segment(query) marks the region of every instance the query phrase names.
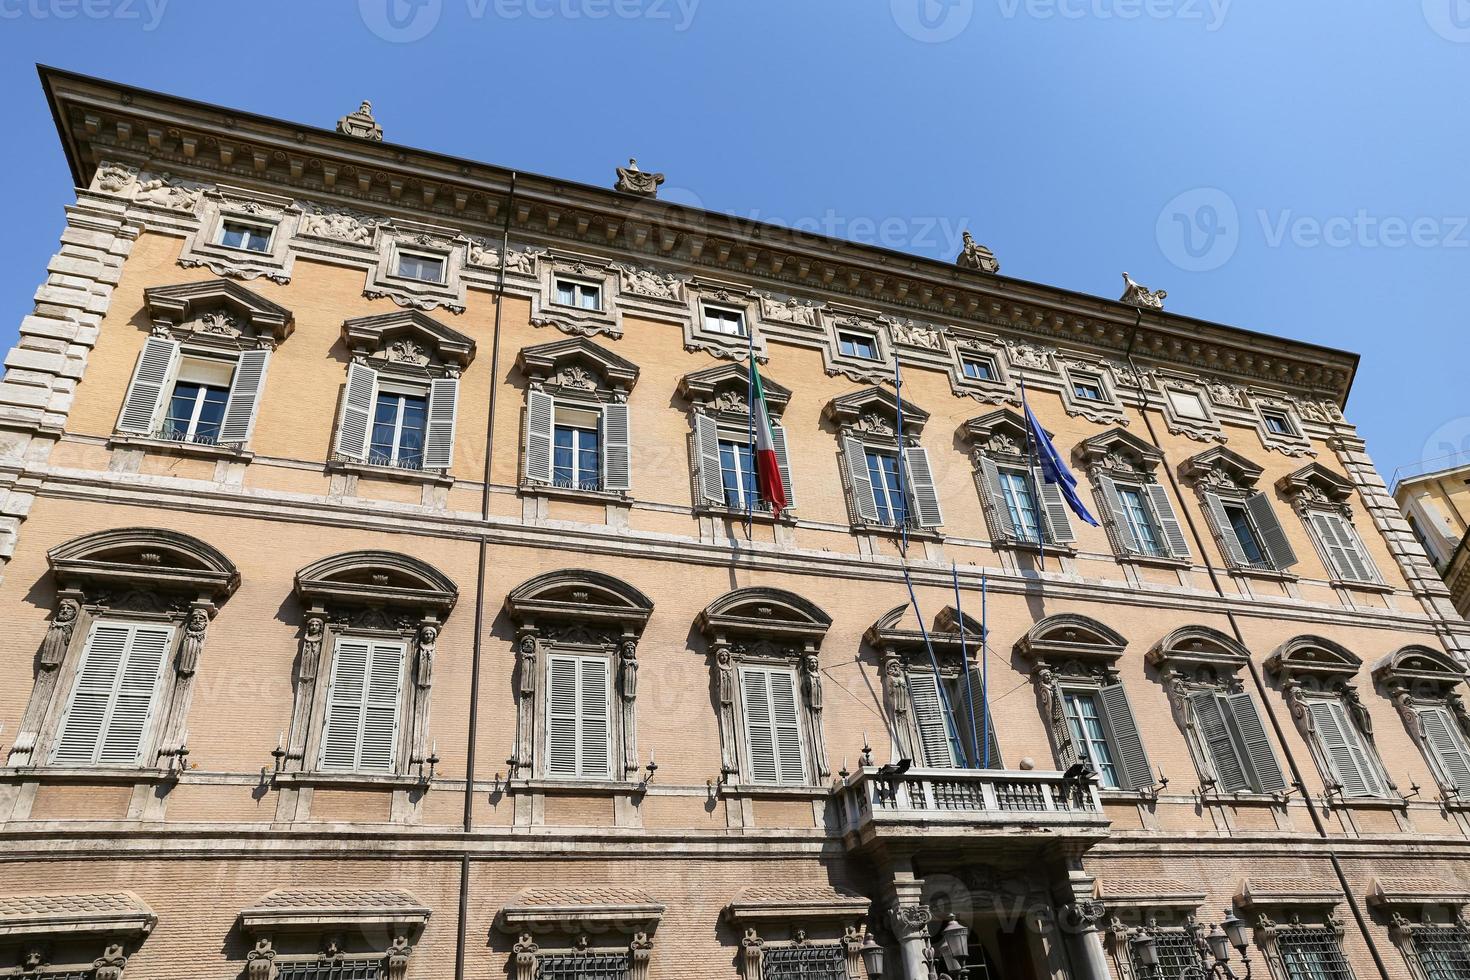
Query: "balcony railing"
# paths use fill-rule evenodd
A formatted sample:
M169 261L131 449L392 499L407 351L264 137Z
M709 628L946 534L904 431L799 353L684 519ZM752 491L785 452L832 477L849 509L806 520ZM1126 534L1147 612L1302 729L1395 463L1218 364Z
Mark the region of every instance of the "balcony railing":
M983 836L987 830L1007 834L1030 827L1052 834L1097 838L1106 837L1109 823L1096 785L1066 778L1058 771L1037 771L942 769L912 769L894 778L884 777L877 768L866 767L848 777L835 791L849 846L863 846L885 837L919 835L936 839Z

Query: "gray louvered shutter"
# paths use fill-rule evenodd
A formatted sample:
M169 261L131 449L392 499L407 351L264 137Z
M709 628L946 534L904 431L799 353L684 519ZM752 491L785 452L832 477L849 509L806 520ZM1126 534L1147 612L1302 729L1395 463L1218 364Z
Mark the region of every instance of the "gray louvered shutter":
M981 457L981 485L996 520L998 537L1006 541L1015 541L1018 536L1016 527L1008 506L998 466L988 457Z
M603 406L601 414L603 469L603 489L611 491L626 491L631 489L631 467L630 420L628 406L622 403L612 403Z
M723 506L726 501L724 491L720 452L719 428L714 419L702 413L696 413L694 417L697 470L697 482L703 503L715 506Z
M52 760L54 764L137 765L153 712L161 670L170 647L173 631L170 627L99 622L93 627L82 656L72 694L60 724Z
M795 493L788 452L786 434L784 428L772 421L771 426L772 445L776 456L778 469L785 492L788 509L796 507L797 500Z
M852 496L859 522L876 523L879 518L872 483L868 474L866 452L862 441L850 438L843 438L843 453L848 470Z
M780 783L790 785L801 785L806 783L796 682L792 671L776 669L769 672L774 737Z
M1147 491L1160 524L1163 537L1172 557L1181 559L1190 557L1188 543L1165 486L1158 483L1149 483L1147 487Z
M1203 496L1206 512L1214 528L1228 564L1235 568L1248 567L1251 563L1247 557L1226 511L1221 498L1212 491L1204 491Z
M610 774L611 758L609 708L609 663L601 658L580 658L579 669L578 700L580 755L578 775L593 778L607 778Z
M933 768L953 768L956 764L948 725L945 718L937 680L932 672L913 672L908 674L908 684L913 712L923 756L922 760L918 760L922 765Z
M1296 564L1298 560L1281 524L1277 518L1269 497L1264 493L1255 493L1246 500L1246 507L1262 539L1262 544L1273 567L1278 570L1284 570Z
M219 442L230 444L242 444L248 441L252 433L258 405L265 380L270 351L261 349L241 351L233 377L219 434Z
M1141 735L1122 684L1112 684L1100 688L1100 699L1109 727L1113 748L1117 757L1115 761L1127 782L1126 788L1141 789L1154 785L1152 770L1141 739Z
M1367 553L1366 547L1352 522L1341 518L1338 523L1339 531L1349 552L1350 558L1356 573L1361 576L1361 580L1367 582L1381 582L1373 562Z
M1286 788L1285 778L1272 748L1258 709L1249 693L1242 691L1224 696L1226 705L1249 764L1257 791L1267 793L1280 791Z
M1344 794L1348 798L1381 795L1381 786L1341 702L1315 699L1309 705L1315 731L1337 781L1342 784Z
M333 657L322 741L321 769L351 771L357 768L359 741L372 645L367 640L343 638L338 640Z
M124 399L117 426L117 431L151 436L159 427L164 409L164 400L177 369L180 357L180 345L175 341L166 337L149 336L138 359L132 379Z
M1048 483L1043 479L1033 479L1033 485L1039 488L1041 516L1046 526L1047 541L1060 544L1075 542L1076 538L1070 522L1069 508L1057 484Z
M359 771L392 772L396 769L396 749L398 740L400 695L405 649L401 643L375 642L370 644L370 657L363 703L363 715L358 766Z
M1056 692L1056 701L1051 707L1050 716L1047 720L1056 748L1058 768L1064 770L1083 759L1083 747L1074 731L1067 707L1068 692L1059 688Z
M456 429L457 403L459 391L459 378L444 378L431 381L428 400L423 460L423 465L425 469L449 470L453 463L453 453Z
M1331 565L1336 577L1342 580L1372 582L1374 577L1358 546L1357 542L1345 522L1339 515L1320 512L1313 512L1310 517L1325 548L1328 552Z
M1109 511L1120 547L1128 554L1139 553L1140 547L1129 522L1115 481L1105 475L1099 475L1098 485L1105 507Z
M1189 696L1189 702L1195 717L1199 736L1209 755L1217 777L1217 788L1226 792L1250 791L1251 786L1231 733L1220 695L1212 690L1195 692Z
M555 413L555 403L553 397L541 391L528 391L527 404L525 454L527 482L550 483L553 477L553 425Z
M751 783L774 784L779 782L777 754L770 702L770 688L768 672L761 668L741 668L742 701L750 770L749 775Z
M378 388L378 372L363 364L351 363L349 368L338 428L336 455L358 461L366 460Z
M979 667L969 669L968 709L963 720L964 725L973 725L972 731L964 732L964 739L972 754L971 763L978 768L1000 769L1004 767L1000 751L993 716L988 714L987 695L984 682L984 674ZM976 743L988 745L988 760L985 754Z
M1450 713L1444 708L1436 706L1423 706L1418 709L1418 715L1423 725L1425 740L1445 781L1459 790L1462 799L1470 799L1470 750Z
M555 777L575 777L578 772L578 671L576 658L553 656L548 659L547 701L546 706L547 752L546 773Z
M922 527L936 527L942 525L943 519L927 450L922 447L909 447L902 450L908 478L907 488L918 525Z

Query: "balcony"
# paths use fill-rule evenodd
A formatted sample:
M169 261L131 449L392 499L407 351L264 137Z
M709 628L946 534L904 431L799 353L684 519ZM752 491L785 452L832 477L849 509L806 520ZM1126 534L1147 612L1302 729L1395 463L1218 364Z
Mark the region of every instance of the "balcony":
M1108 836L1109 824L1096 786L1065 778L1059 771L912 769L893 779L881 776L878 768L866 767L852 774L834 790L842 833L849 851L895 844L920 847L931 844L984 849L988 845L1014 845L1018 839L1030 836L1046 842L1067 842L1085 848Z

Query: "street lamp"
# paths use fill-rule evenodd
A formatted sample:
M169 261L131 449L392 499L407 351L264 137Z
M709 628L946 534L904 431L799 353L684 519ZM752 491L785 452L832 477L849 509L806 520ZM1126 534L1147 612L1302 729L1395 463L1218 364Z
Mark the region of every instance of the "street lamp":
M1134 960L1149 977L1155 977L1159 964L1159 956L1155 939L1152 935L1146 932L1138 932L1130 940Z
M1224 921L1212 927L1201 943L1201 960L1206 949L1215 961L1206 964L1212 975L1227 980L1251 980L1252 965L1247 952L1249 939L1245 923L1237 917L1232 909L1227 909ZM1238 952L1245 970L1243 976L1238 976L1230 965L1230 951L1232 947Z
M876 943L872 933L868 932L860 951L868 977L872 980L881 980L884 973L884 950L882 946Z
M951 915L939 936L938 950L945 962L946 967L951 971L961 970L968 958L968 929L957 921L956 917Z

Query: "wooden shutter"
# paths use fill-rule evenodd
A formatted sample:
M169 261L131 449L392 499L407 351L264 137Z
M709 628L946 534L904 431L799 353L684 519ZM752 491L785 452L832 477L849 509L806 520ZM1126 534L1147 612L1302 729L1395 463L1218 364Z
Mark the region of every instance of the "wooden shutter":
M1136 554L1141 550L1127 516L1115 481L1105 475L1099 475L1098 484L1105 507L1110 512L1118 543L1127 554Z
M702 500L706 505L723 506L725 502L721 462L718 425L714 419L702 413L696 413L694 417L697 476L697 483Z
M358 461L366 460L378 389L378 372L362 364L354 363L349 365L345 392L342 404L335 452L338 456Z
M622 403L613 403L603 406L601 414L603 466L603 489L611 491L626 491L631 489L631 465L630 422L628 406Z
M1252 787L1231 733L1221 696L1214 690L1193 692L1188 699L1195 718L1200 739L1211 760L1217 779L1217 789L1227 792L1249 791Z
M547 749L546 772L550 776L604 778L610 776L611 752L609 706L609 662L601 657L557 656L548 658L548 699L546 707Z
M93 765L138 765L153 710L162 669L174 635L171 627L98 622L93 627L84 650L69 703L61 721L52 760L53 764Z
M180 345L175 341L166 337L149 336L138 359L132 379L125 396L117 425L117 431L147 435L151 435L157 430L161 421L164 400L177 369L180 357Z
M218 438L221 443L242 444L248 441L253 430L257 407L266 375L269 353L266 349L241 351L233 378Z
M867 469L866 451L862 442L852 438L843 438L843 453L848 470L852 497L859 522L876 523L878 519L877 508L872 484Z
M1269 497L1264 493L1255 493L1246 500L1246 507L1261 537L1263 547L1274 568L1278 570L1284 570L1296 564L1298 560L1281 524L1276 516Z
M795 508L797 499L795 493L788 452L786 434L784 428L772 421L771 426L771 433L773 448L776 456L778 468L784 489L788 508Z
M1187 541L1173 507L1166 488L1163 484L1149 483L1146 488L1153 505L1156 516L1159 522L1166 547L1174 558L1188 558L1190 554Z
M371 644L371 656L368 667L358 768L364 771L391 772L396 769L396 751L399 722L400 693L405 650L401 643L375 642Z
M558 777L575 777L578 772L578 671L576 658L553 656L548 659L548 697L546 709L547 757L546 770L548 775Z
M1070 522L1069 508L1061 492L1059 485L1047 482L1043 479L1033 479L1033 485L1039 489L1040 516L1046 528L1046 534L1048 542L1061 544L1075 542L1076 538Z
M1470 798L1470 750L1450 713L1441 706L1423 706L1418 708L1418 714L1424 729L1425 741L1446 783L1457 788L1462 798Z
M933 768L953 768L956 764L948 723L944 712L936 677L932 672L910 672L907 677L911 703L923 758L917 761L922 765Z
M1342 704L1336 700L1314 699L1308 704L1317 737L1335 778L1342 785L1344 795L1350 798L1382 795L1381 784L1363 745Z
M1202 493L1206 512L1215 530L1216 535L1228 564L1235 568L1247 567L1252 564L1247 557L1226 511L1221 498L1211 490Z
M918 525L922 527L937 527L943 524L942 515L927 450L922 447L908 447L902 451L908 477L907 488Z
M1140 733L1122 684L1112 684L1100 688L1100 700L1108 726L1116 763L1127 784L1124 788L1141 789L1154 785L1154 776L1142 742Z
M962 720L965 726L973 724L973 735L971 731L964 732L964 740L972 752L971 764L978 768L1000 769L1004 767L1001 756L993 716L989 716L987 725L988 706L982 669L976 667L969 670L968 710ZM978 741L988 745L988 760L978 745Z
M991 512L995 515L997 536L1007 541L1015 541L1019 535L1009 508L1001 479L999 468L989 457L981 457L981 486L988 499Z
M428 400L423 465L427 469L448 470L452 467L459 387L459 378L444 378L431 381Z
M1331 565L1336 577L1343 580L1372 582L1375 578L1354 536L1344 520L1339 515L1313 511L1311 518L1318 535L1329 555Z
M1224 696L1230 718L1234 724L1236 733L1245 752L1245 760L1249 765L1254 782L1254 788L1260 792L1276 792L1286 788L1286 781L1274 754L1261 717L1253 699L1249 693L1242 691Z
M770 687L767 671L756 668L741 668L741 682L749 766L749 778L752 783L778 783L779 776L770 702Z
M525 453L526 481L551 484L553 477L553 426L555 414L555 403L553 397L541 391L528 391L527 406Z
M395 771L405 647L401 642L377 642L359 638L343 637L335 645L322 742L321 767L330 770L391 772Z
M796 683L793 673L788 670L776 669L769 672L770 686L779 778L782 784L800 785L806 782Z
M323 734L321 764L322 769L351 770L356 768L358 739L362 722L362 711L371 649L367 640L338 639L334 653Z
M585 777L607 778L610 774L609 665L606 659L586 656L579 661L578 698L580 756L578 774Z

